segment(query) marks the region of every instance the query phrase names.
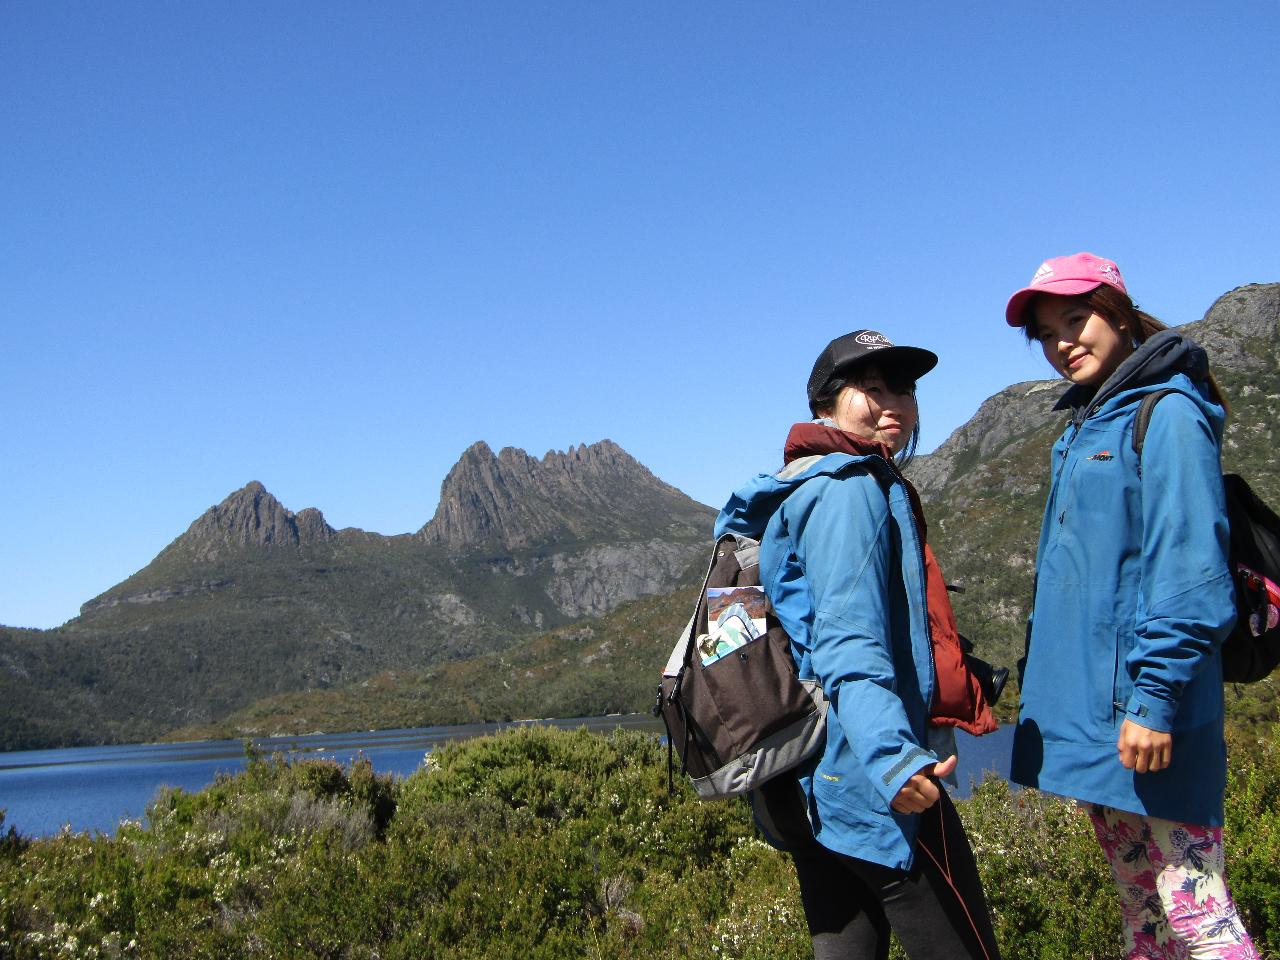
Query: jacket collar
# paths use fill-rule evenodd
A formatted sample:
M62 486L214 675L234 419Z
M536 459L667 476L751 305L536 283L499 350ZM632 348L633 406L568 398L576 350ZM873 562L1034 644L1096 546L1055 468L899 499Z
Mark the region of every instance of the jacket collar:
M830 419L822 418L816 421L796 423L791 429L784 446L784 463L789 464L800 457L836 453L846 453L861 457L873 456L884 460L890 470L904 485L920 535L922 543L926 540L927 527L919 495L912 484L903 476L888 446L878 441L867 439L837 428Z
M893 458L888 446L880 442L863 438L835 427L830 420L824 418L811 422L804 422L793 425L787 437L784 447L784 465L804 456L837 453L846 453L856 456L877 456L892 464Z

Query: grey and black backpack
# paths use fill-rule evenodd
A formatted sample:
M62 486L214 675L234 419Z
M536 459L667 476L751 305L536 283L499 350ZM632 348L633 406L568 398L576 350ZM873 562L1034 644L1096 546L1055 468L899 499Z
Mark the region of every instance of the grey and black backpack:
M672 751L680 753L681 771L689 776L698 795L705 799L728 798L749 792L821 751L825 743L827 702L817 681L799 679L790 650L790 641L760 586L758 541L728 533L717 540L694 614L679 638L663 672L654 712L663 718L667 730L669 775L674 766Z

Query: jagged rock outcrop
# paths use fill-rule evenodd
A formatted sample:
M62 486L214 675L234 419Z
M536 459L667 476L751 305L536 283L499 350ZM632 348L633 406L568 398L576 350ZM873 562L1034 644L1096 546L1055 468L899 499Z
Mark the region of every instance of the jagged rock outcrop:
M314 508L307 508L296 514L286 508L258 481L252 481L205 512L167 550L185 553L197 560L209 560L217 557L224 548L251 546L264 547L287 546L302 546L328 542L336 537L336 531L326 523L321 512Z
M1217 299L1201 320L1187 324L1180 329L1207 349L1215 370L1229 370L1238 374L1262 371L1276 373L1275 339L1280 318L1280 283L1250 284L1235 288Z
M661 480L610 440L547 453L540 461L515 448L504 448L496 455L483 441L470 446L444 480L437 512L418 534L426 543L457 551L519 551L537 545L543 548L555 543L687 535L706 528L709 510Z
M650 541L632 545L602 545L577 554L554 556L551 564L554 574L548 583L546 593L565 617L572 618L602 616L619 606L619 596L632 599L666 592L682 581L694 561L702 559L706 553L706 543L694 544Z
M1066 415L1052 410L1066 387L1061 380L1024 381L1008 387L984 401L974 417L955 431L933 453L916 458L907 470L908 476L925 499L941 494L953 478L1032 438L1036 438L1048 423L1066 421Z

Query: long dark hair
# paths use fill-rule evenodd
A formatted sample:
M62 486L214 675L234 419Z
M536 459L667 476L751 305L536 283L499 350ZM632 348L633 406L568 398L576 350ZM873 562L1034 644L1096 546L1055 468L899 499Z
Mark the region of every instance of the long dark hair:
M873 376L878 376L892 392L916 394L916 381L897 370L883 369L871 363L863 363L851 368L846 368L828 380L810 401L810 409L815 416L824 417L834 412L836 401L840 392L848 385L861 389L864 383ZM920 431L920 419L918 409L916 423L902 451L895 455L894 459L900 469L905 469L914 458L918 444Z
M1140 309L1127 294L1106 284L1101 284L1091 292L1072 298L1081 300L1094 312L1106 319L1114 328L1129 331L1136 344L1141 344L1158 332L1169 329L1165 323ZM1023 332L1029 343L1038 344L1039 332L1032 307L1037 297L1027 304ZM1229 404L1216 379L1211 372L1207 375L1210 398L1229 413Z

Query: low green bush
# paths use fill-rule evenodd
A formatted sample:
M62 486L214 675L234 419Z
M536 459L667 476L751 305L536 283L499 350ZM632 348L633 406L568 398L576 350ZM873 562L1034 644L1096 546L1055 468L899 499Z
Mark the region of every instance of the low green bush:
M1259 949L1268 957L1280 959L1280 723L1251 729L1231 739L1230 743L1225 827L1227 871L1228 882L1234 899Z
M1044 960L1081 960L1085 958L1119 958L1120 917L1110 871L1085 812L1074 803L1029 790L1014 793L1006 781L990 777L981 784L970 799L958 805L981 872L996 934L1004 955L1012 957L1035 957Z
M247 770L195 794L168 790L157 797L145 823L125 823L114 837L66 833L30 842L0 827L0 958L333 958L337 960L453 960L683 957L693 960L804 960L812 955L791 862L755 836L746 803L701 803L683 781L668 792L665 751L651 736L633 731L599 735L529 728L445 747L402 782L379 776L364 762L345 769L329 762L252 758ZM1072 804L989 780L959 807L978 855L1002 950L1006 958L1118 958L1119 923L1109 875L1085 815ZM1280 833L1280 757L1271 734L1233 746L1227 829L1230 882L1265 957L1280 957L1280 879L1275 852Z

